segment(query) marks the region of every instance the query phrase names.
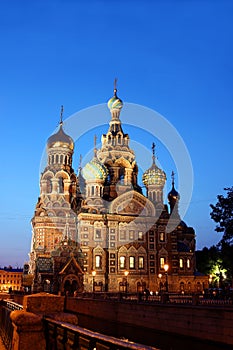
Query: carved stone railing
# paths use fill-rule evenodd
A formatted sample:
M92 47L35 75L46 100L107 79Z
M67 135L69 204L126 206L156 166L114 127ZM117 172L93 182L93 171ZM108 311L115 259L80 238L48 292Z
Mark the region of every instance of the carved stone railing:
M13 328L12 322L10 318L10 313L14 310L19 310L23 308L22 305L20 305L14 302L6 300L1 300L0 303L0 335L5 346L7 350L9 350L12 348Z
M72 325L64 322L55 321L49 318L44 318L45 331L46 343L46 350L56 350L60 349L69 350L80 350L78 349L87 350L121 350L125 349L138 350L158 350L156 348L123 340L88 330L81 327Z
M24 298L23 306L11 301L0 301L0 333L7 350L26 350L30 349L37 350L95 350L121 350L125 349L146 350L156 350L156 348L135 343L105 335L92 331L83 328L78 326L78 320L76 315L64 312L64 306L65 298L45 293L32 294Z

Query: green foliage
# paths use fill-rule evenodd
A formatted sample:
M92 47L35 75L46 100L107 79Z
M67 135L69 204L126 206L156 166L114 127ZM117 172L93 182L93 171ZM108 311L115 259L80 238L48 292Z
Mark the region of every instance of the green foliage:
M217 223L217 225L215 229L217 232L223 232L222 240L221 240L220 244L225 243L229 245L233 245L233 187L229 188L224 188L224 190L228 192L225 198L222 194L217 196L218 201L215 205L211 204L210 206L212 210L210 214L212 219Z
M221 257L221 253L218 247L214 246L213 246L209 248L205 247L200 251L196 251L196 266L198 271L207 275L212 274L213 269L216 264L216 263Z

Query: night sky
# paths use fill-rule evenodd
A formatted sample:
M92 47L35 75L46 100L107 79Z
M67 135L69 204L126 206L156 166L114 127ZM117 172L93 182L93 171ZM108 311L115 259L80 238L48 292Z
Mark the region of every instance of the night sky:
M222 236L214 231L215 224L210 219L210 203L216 203L216 196L224 192L223 188L232 186L233 164L232 160L233 100L233 1L146 1L57 1L19 1L13 0L0 2L0 64L1 157L0 206L0 227L1 233L0 266L21 266L28 260L31 238L31 221L39 193L39 177L42 170L40 163L48 137L54 132L59 122L60 106L64 104L64 129L75 138L74 170L78 169L80 153L85 157L93 146L93 135L97 133L99 145L101 134L106 132L110 116L106 103L113 94L113 80L118 77L118 94L125 104L121 116L124 131L128 132L133 142L131 148L139 146L139 160L145 146L146 164L139 162L142 173L150 164L151 143L156 142L157 163L167 174L166 194L171 188L171 171L175 171L177 189L182 194L185 190L180 170L173 158L177 142L174 138L179 135L190 158L194 177L188 190L192 195L184 221L195 229L198 249L216 244ZM144 112L148 109L158 112L167 123L169 136L160 137L156 117L152 125ZM77 113L92 106L101 116L101 121L107 125L92 129L85 119L85 112ZM172 153L167 143L174 141ZM124 125L130 116L131 126ZM148 135L142 127L145 120L145 130L152 132ZM75 129L69 123L75 119ZM93 116L93 127L97 124ZM137 111L132 108L139 104Z

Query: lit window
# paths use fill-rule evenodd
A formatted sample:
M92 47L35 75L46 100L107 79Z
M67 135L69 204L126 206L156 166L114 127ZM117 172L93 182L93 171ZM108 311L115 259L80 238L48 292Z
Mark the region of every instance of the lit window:
M179 261L179 266L182 270L184 267L184 263L182 258L180 258Z
M144 267L144 257L143 256L139 256L138 261L138 267L139 269L143 269Z
M135 269L135 257L134 256L130 256L129 259L129 268L131 269Z
M160 232L159 234L159 238L160 242L164 242L165 240L165 233L164 232Z
M164 257L160 257L160 268L163 269L165 264L165 258Z
M144 232L140 231L138 233L138 240L143 240L143 233Z
M101 268L101 256L100 255L96 255L95 258L95 267L96 269Z
M124 256L120 256L119 263L120 261L120 269L125 269L125 265L127 264L125 264L126 260L126 257Z
M190 259L188 257L187 262L187 268L190 269L191 265Z

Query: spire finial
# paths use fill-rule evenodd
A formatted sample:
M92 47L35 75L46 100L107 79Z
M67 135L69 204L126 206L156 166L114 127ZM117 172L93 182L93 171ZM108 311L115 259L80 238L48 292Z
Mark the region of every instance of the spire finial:
M152 146L152 159L154 165L155 163L155 144L153 141Z
M79 169L83 168L82 167L82 154L80 154L79 163Z
M172 185L174 188L174 184L175 174L173 170L171 174L172 181Z
M94 135L94 157L96 157L97 149L96 147L97 137L98 136Z
M115 78L114 81L114 95L116 98L117 94L117 78Z
M60 118L60 125L64 124L63 123L63 114L64 110L63 105L61 105Z

